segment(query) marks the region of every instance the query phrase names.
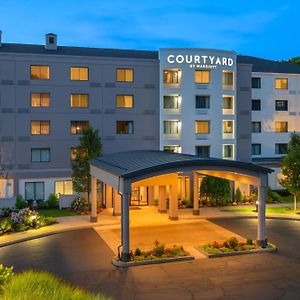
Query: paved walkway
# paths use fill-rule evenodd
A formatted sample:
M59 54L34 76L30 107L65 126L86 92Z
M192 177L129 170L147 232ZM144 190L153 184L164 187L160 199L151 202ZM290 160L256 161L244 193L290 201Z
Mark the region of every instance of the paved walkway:
M57 217L58 223L53 225L33 230L0 236L0 247L14 243L32 239L57 233L76 229L96 227L101 227L120 226L120 216L112 216L112 209L107 209L99 213L99 219L97 223L90 223L88 215L79 216ZM222 208L200 208L200 216L192 216L192 209L179 209L179 221L170 221L167 214L161 214L157 213L157 207L146 206L139 209L130 209L130 224L131 228L137 227L170 225L171 224L186 224L205 219L244 217L256 217L256 213L234 213L221 211ZM267 214L267 217L276 218L295 219L300 220L300 214Z

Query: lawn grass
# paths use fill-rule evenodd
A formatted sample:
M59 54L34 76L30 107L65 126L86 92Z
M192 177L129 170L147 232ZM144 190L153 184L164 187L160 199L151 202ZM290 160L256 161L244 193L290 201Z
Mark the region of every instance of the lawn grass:
M79 215L74 211L65 209L59 210L61 209L44 209L42 210L38 210L39 214L43 216L52 217L59 217L70 216L74 216Z
M30 270L14 275L11 280L6 283L1 287L2 291L1 299L12 300L29 300L33 299L50 300L65 300L69 299L84 300L106 300L111 299L101 295L94 295L83 290L77 287L72 286L62 281L58 278L51 274L47 272L41 272Z
M291 214L295 213L292 207L287 207L288 206L284 207L267 207L266 209L266 213L278 213L287 214ZM247 207L245 208L232 208L224 209L221 211L228 212L251 212L256 213L255 208L251 207Z

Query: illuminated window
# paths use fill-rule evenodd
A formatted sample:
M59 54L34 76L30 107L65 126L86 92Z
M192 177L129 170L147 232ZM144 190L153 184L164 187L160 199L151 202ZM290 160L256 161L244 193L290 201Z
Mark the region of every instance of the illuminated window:
M209 84L210 82L210 71L208 70L196 70L195 73L195 83L202 84Z
M116 124L116 133L119 134L133 134L134 132L134 122L132 121L117 121Z
M210 146L206 145L204 146L196 146L195 149L195 155L199 156L201 158L209 158L210 156Z
M119 108L133 108L133 95L117 95L116 98L116 107Z
M231 145L225 144L227 145L223 145L222 152L224 160L225 159L233 159L233 145Z
M261 155L261 144L252 144L252 155Z
M119 68L117 69L116 70L116 81L119 82L133 82L133 69L131 68Z
M50 94L48 93L31 93L31 107L49 107L50 105Z
M34 162L50 162L50 148L32 148L31 151L31 161Z
M179 70L167 69L163 71L163 83L166 84L179 84Z
M231 121L226 121L228 120L224 121L223 122L223 133L229 134L233 133L233 121L229 120Z
M85 130L89 127L89 121L71 121L70 126L71 130L71 134L82 134L84 131Z
M277 133L284 132L288 132L288 122L275 122L275 132L279 132Z
M223 71L222 76L222 82L223 88L229 89L233 89L234 79L234 75L233 71Z
M45 80L49 80L50 78L50 68L49 66L37 65L31 65L30 68L30 79L36 79Z
M165 109L178 109L179 107L179 96L177 95L164 95L163 98L164 104L163 102L164 108Z
M223 108L223 109L227 109L229 110L233 109L233 96L223 96L222 102Z
M195 133L198 134L209 134L210 132L210 121L195 121Z
M210 107L210 96L206 95L196 95L196 109L209 109Z
M178 145L166 145L168 146L164 146L163 149L165 152L169 152L180 153L181 147Z
M44 182L25 182L25 200L33 200L35 201L40 200L44 200Z
M164 134L179 134L179 123L181 122L173 120L168 120L170 121L164 121L163 126L164 124Z
M88 156L88 152L87 149L79 149L74 147L70 149L70 154L71 160L75 160L78 155L78 157L82 157L84 158Z
M289 146L285 143L277 143L279 144L275 144L275 154L286 154L287 152L287 148Z
M261 122L252 122L252 133L260 133L261 131Z
M73 193L73 185L72 180L67 180L63 181L56 181L55 184L55 193L57 196L62 195L72 195Z
M87 67L70 67L70 79L72 80L85 81L89 80L89 68Z
M89 107L89 95L87 94L71 94L70 97L70 106L74 108L85 108Z
M278 111L288 111L288 101L286 100L276 100L275 103L275 110Z
M252 88L260 89L261 87L261 78L259 77L252 77Z
M50 121L31 121L31 134L34 135L49 135L50 133Z
M275 81L275 89L288 89L288 79L286 78L276 78Z
M257 99L253 100L252 101L252 111L261 111L261 100Z

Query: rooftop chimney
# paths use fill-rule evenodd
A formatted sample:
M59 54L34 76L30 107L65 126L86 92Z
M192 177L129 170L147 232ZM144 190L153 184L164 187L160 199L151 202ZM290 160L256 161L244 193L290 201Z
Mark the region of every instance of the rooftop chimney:
M0 29L0 48L2 45L2 31Z
M52 33L49 33L45 35L45 49L50 50L57 50L57 35Z

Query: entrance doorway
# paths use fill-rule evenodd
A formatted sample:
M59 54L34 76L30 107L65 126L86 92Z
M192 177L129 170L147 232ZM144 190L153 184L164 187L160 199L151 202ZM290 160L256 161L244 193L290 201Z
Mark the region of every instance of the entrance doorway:
M147 206L148 204L148 187L144 187L145 191L143 191L139 188L132 188L130 200L130 206Z

